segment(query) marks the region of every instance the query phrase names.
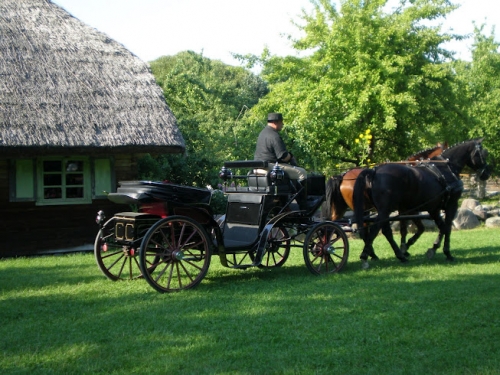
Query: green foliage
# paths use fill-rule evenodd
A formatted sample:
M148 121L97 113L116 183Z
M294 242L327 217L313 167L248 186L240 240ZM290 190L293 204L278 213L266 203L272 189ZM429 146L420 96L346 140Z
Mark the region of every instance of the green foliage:
M213 190L212 193L210 204L214 214L217 215L225 214L226 212L227 201L227 197L222 190Z
M490 36L483 35L483 26L475 29L471 63L457 62L454 66L461 85L458 89L462 92L465 98L463 109L468 118L467 128L466 130L470 138L485 137L485 145L490 152L492 164L496 166L500 165L500 145L497 141L500 135L500 55L498 49L500 44L494 40L493 30Z
M385 0L366 1L342 0L340 12L329 0L314 1L316 8L313 14L303 16L305 36L295 42L295 49L311 52L304 58L263 56L263 75L270 85L270 93L251 110L261 115L271 109L285 113L287 129L293 144L293 151L308 169L318 166L325 172L340 161L360 162L355 143L356 136L369 128L373 136L369 158L375 162L403 158L441 139L444 129L456 126L460 119L452 84L454 77L450 65L444 62L452 55L440 47L442 43L457 37L441 33L439 28L421 26L426 21L443 17L455 8L449 1L427 0L412 2L402 1L400 7L391 14L384 13Z
M151 69L158 83L162 87L166 100L178 121L178 125L185 139L187 148L186 155L180 158L176 155L163 155L157 159L158 164L169 167L167 179L180 183L202 186L209 184L216 186L219 181L218 172L224 160L246 159L251 158L246 138L239 138L245 126L243 119L245 112L267 93L267 87L262 79L243 68L226 65L219 61L214 61L193 52L183 52L173 56L161 57L151 63Z
M184 52L152 61L151 67L157 81L163 89L166 100L176 117L187 146L186 155L163 155L141 161L140 168L148 179L158 178L195 186L217 185L219 181L217 174L224 160L252 159L256 138L265 123L266 112L280 111L286 116L282 137L301 165L311 172L331 173L336 169L400 159L441 142L452 144L480 136L485 136L485 145L491 152L493 164L499 165L500 146L495 140L499 137L500 79L500 57L493 33L489 37L482 34L484 27L476 28L472 63L453 60L453 53L441 47L446 41L463 39L463 36L444 33L439 26L427 26L444 18L457 7L448 0L400 0L397 8L387 12L387 0L341 0L339 10L331 0L311 0L316 7L311 14L304 13L297 25L304 33L293 45L304 57L276 57L266 48L260 56L236 56L250 67L260 63L263 68L260 78L244 68L228 66L219 61L213 61L193 52ZM370 129L371 139L360 142L359 135Z
M161 157L155 158L148 154L138 160L138 166L139 174L138 178L141 180L154 181L162 181L167 179L167 176L170 176L172 172L172 168L170 164L165 158Z

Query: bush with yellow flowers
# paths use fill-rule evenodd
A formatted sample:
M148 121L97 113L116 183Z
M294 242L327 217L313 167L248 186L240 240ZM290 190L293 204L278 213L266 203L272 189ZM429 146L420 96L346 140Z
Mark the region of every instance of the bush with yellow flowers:
M374 166L370 159L371 147L371 141L373 137L369 128L365 132L360 134L355 140L355 152L359 159L359 166L365 166L369 167Z

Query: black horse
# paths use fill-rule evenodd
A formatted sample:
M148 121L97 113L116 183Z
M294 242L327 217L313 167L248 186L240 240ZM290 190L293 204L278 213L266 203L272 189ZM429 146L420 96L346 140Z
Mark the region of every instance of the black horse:
M421 211L427 211L439 228L439 234L432 247L427 252L428 258L432 258L439 247L444 236L443 251L448 260L453 260L450 251L450 234L453 220L458 208L458 201L463 190L463 185L459 175L462 170L466 165L478 173L480 180L486 180L490 175L490 169L486 162L487 150L482 148L482 138L464 142L453 146L444 151L441 156L434 157L428 162L423 162L418 165L410 166L399 164L384 164L372 169L363 170L356 179L353 196L355 217L360 234L365 244L361 257L364 269L368 267L367 261L368 255L374 254L372 244L380 229L390 244L397 258L403 262L407 261L405 254L398 246L394 240L390 224L389 216L393 211L398 211L400 215L414 215ZM378 214L372 226L364 227L364 208L365 194L367 193ZM445 220L441 216L441 209L445 214Z
M322 207L322 216L328 220L337 221L342 219L348 208L354 211L353 195L355 182L357 177L364 168L360 167L355 167L340 175L334 176L329 179L326 184L326 194L325 201ZM400 220L401 245L401 249L409 256L407 249L417 241L425 229L421 220L417 218L411 219L417 228L417 232L412 236L407 243L406 238L408 233L407 224L407 220ZM421 161L429 159L435 156L439 156L448 146L446 142L444 144L439 143L434 147L422 150L408 157L405 161L399 163L406 163L409 165L415 165ZM365 195L364 206L366 212L375 212L375 208L367 195ZM378 258L375 253L369 254L372 259L377 260Z

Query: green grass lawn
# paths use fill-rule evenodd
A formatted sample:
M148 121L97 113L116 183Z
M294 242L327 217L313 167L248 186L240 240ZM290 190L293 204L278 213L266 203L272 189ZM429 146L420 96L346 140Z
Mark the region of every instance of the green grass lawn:
M441 250L432 261L425 258L425 252L437 234L427 232L411 250L412 256L410 263L402 264L395 258L383 236L376 239L375 248L381 259L363 272L359 258L363 242L350 239L351 252L348 264L342 273L323 277L313 276L305 267L301 251L295 249L282 269L263 270L258 268L241 271L223 268L215 256L206 277L196 289L172 294L158 294L143 280L111 282L98 271L92 254L80 254L0 260L0 349L0 374L378 374L500 374L500 230L483 228L452 233L452 252L457 261L448 264Z

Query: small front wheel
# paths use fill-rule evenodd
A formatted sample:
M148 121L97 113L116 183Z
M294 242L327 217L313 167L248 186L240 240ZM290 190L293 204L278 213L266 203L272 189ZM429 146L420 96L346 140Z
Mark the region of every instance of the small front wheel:
M94 245L94 255L98 266L102 273L109 279L114 281L126 279L136 279L142 276L137 257L137 250L132 246L128 246L118 242L115 233L115 218L110 218L99 231L96 237Z
M154 224L145 235L140 248L139 263L146 281L156 290L160 292L173 292L191 288L199 284L206 274L210 265L211 253L211 240L202 226L192 219L184 216L172 216L161 220Z
M312 227L307 234L304 242L303 253L305 263L308 269L314 274L320 275L339 272L347 262L349 251L349 245L347 237L345 233L340 226L332 222L321 222Z

